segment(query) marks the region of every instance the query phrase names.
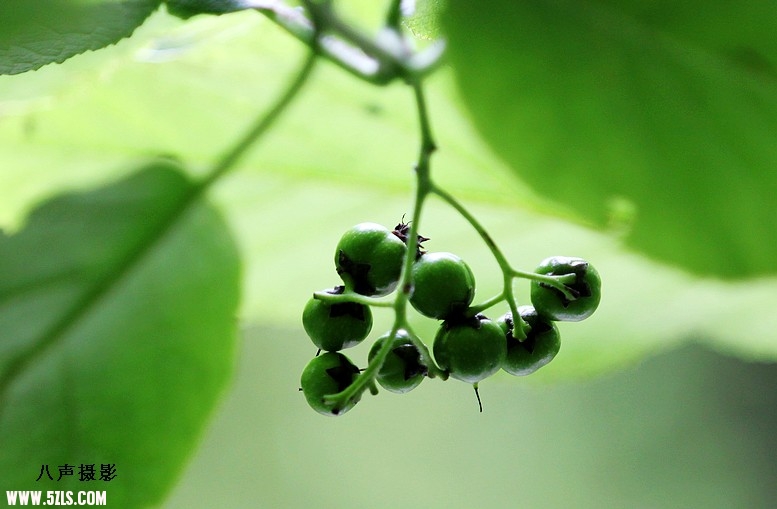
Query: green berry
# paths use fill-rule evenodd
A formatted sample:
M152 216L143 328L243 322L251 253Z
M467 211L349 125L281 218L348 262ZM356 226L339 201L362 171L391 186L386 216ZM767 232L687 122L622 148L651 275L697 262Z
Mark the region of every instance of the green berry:
M559 290L545 283L535 281L531 281L531 302L539 314L555 321L580 321L590 316L598 307L601 297L601 279L595 268L586 261L580 258L557 256L542 261L535 271L540 274L555 275L575 274L574 282L564 284L575 298L569 299Z
M370 296L386 295L395 289L399 279L406 249L405 243L396 235L382 225L367 222L358 224L347 231L338 242L335 254L336 269L347 287L357 293Z
M423 315L432 318L444 320L462 315L470 305L474 297L475 289L475 281L473 273L466 263L456 255L445 252L424 253L414 264L412 270L413 290L409 300L412 306Z
M496 323L481 315L469 319L461 320L454 322L444 321L436 336L433 345L433 351L435 359L440 368L449 372L450 376L456 379L475 384L498 371L502 366L506 353L506 345L504 333Z
M339 408L325 402L324 396L336 394L348 388L359 374L359 370L347 357L340 353L326 352L314 358L308 363L301 376L301 385L302 391L309 405L319 413L332 416L344 414L356 404L358 400L349 401L345 406Z
M408 392L420 384L427 373L427 368L421 361L420 353L411 339L407 331L399 330L396 336L392 341L391 349L376 377L379 384L388 391L401 394ZM367 357L371 363L384 344L390 337L389 332L379 338L372 347Z
M372 327L373 321L369 306L353 302L331 303L311 297L304 309L302 319L304 329L315 345L322 350L331 351L336 351L357 345L367 337ZM343 287L327 290L327 293L334 294L342 293Z
M502 368L508 373L518 376L529 375L550 362L560 350L560 335L556 324L548 319L539 315L532 306L521 306L518 311L521 317L530 327L523 342L513 337L514 323L512 313L508 312L496 322L503 331L507 347L507 353Z

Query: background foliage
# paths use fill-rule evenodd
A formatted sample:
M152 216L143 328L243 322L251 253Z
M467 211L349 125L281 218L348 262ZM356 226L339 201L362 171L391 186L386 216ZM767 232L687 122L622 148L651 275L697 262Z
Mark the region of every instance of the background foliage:
M82 489L31 483L45 462L116 462L120 477L109 488L109 503L129 507L160 504L234 363L239 363L235 385L195 462L167 505L292 507L323 496L323 505L387 507L428 505L508 507L519 497L529 506L563 506L589 499L591 507L650 506L767 507L774 461L764 455L771 427L771 368L718 358L692 343L768 363L777 357L775 253L774 151L775 117L774 47L767 31L725 31L723 19L777 19L765 4L731 11L705 3L706 21L676 13L678 7L620 2L558 2L478 6L472 2L449 2L450 59L429 82L430 106L440 149L432 164L436 180L470 206L516 265L529 269L550 254L579 255L594 261L604 280L604 300L593 319L562 330L562 352L554 362L529 380L499 379L481 384L486 413L478 416L470 389L462 384L427 382L409 396L368 398L345 418L327 420L309 410L296 390L300 371L313 352L298 319L310 292L336 284L331 252L342 231L361 220L393 225L409 208L417 134L411 94L400 84L378 89L323 64L300 99L235 171L201 194L193 183L281 90L305 48L253 11L180 21L158 10L128 40L39 70L0 78L0 334L5 361L25 351L28 385L15 378L20 369L4 365L0 437L4 445L18 440L22 429L42 430L15 452L4 447L0 473L4 489ZM442 203L431 202L422 229L433 249L457 252L474 268L480 300L499 291L498 270L467 225ZM92 269L72 274L71 260L99 269L88 306L62 309L46 302L82 302L57 293L68 275L80 282ZM155 194L126 189L158 155L173 154L182 161L151 163L177 183ZM167 216L171 229L136 238L117 228L135 206L145 212L133 217L138 225ZM135 238L147 255L114 278L109 255ZM374 27L379 17L361 2L341 2L349 17ZM205 388L159 378L159 365ZM27 273L36 293L21 292L11 276ZM90 249L101 216L111 238ZM191 396L198 410L191 415L168 405ZM106 347L125 362L103 374ZM235 315L246 332L234 361ZM42 229L57 233L25 248L23 241ZM78 317L59 334L57 313ZM98 453L92 433L100 428L108 445ZM90 196L100 207L70 216ZM417 329L431 339L435 324L419 319ZM128 431L125 414L149 424ZM105 394L79 390L108 380ZM374 330L388 328L389 316L380 315ZM57 278L34 264L47 259ZM666 353L634 369L635 362L661 352ZM62 256L81 247L88 258ZM145 207L156 195L162 212ZM191 435L168 432L185 424ZM528 285L517 293L526 301Z

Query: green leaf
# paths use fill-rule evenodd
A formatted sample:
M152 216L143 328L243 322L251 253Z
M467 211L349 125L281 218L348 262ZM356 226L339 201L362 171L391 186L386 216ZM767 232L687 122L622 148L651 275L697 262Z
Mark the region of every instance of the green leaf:
M439 38L442 30L440 18L441 14L446 9L447 0L421 0L417 2L407 2L410 3L415 3L413 12L408 15L403 21L405 25L416 37L426 40L433 40Z
M1 484L20 490L107 490L107 503L119 507L143 507L159 502L180 472L231 373L236 335L235 311L239 292L239 271L235 248L220 216L201 199L200 192L171 162L156 162L117 182L90 191L57 195L35 208L20 231L0 238L0 438L3 448L0 463ZM98 479L102 465L115 465L116 478L110 481L79 481L79 467L94 464ZM74 475L55 483L46 476L35 482L45 464L56 482L60 466L74 466Z
M54 0L43 3L24 0L4 0L0 5L0 74L16 74L36 69L53 62L60 63L73 56L89 50L96 50L115 43L121 39L129 36L159 5L162 0Z
M481 134L522 179L587 222L603 228L612 223L625 230L627 244L640 252L698 274L743 277L777 273L777 245L773 241L777 228L777 143L777 46L773 31L777 4L765 0L736 5L725 2L653 2L548 0L531 2L496 1L485 4L452 0L446 18L452 62L463 99Z

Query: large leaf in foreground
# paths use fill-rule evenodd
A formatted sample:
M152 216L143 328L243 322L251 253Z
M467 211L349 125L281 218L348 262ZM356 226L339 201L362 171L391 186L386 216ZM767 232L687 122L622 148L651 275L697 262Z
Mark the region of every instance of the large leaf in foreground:
M777 143L777 83L775 76L777 57L773 23L777 16L777 4L766 0L735 5L720 1L659 5L624 1L549 0L529 2L499 1L486 3L452 0L446 19L451 55L464 101L481 133L518 174L538 190L596 224L632 222L627 243L642 252L696 273L734 277L776 273L777 245L773 242L777 229Z
M95 50L114 43L130 35L159 5L161 0L127 0L117 1L95 0L56 0L44 2L31 2L27 0L4 0L0 5L0 74L16 74L35 69L53 62L61 63L66 59L89 50Z
M117 183L88 192L58 195L35 209L20 232L0 238L0 444L0 477L3 486L20 490L107 490L107 502L118 507L143 507L159 500L177 476L231 372L236 334L235 314L239 290L239 269L235 248L219 215L201 200L196 187L184 178L174 165L160 161ZM95 465L97 481L79 481L81 465ZM115 480L99 481L103 464L115 464ZM60 466L71 465L74 475L57 482ZM35 483L43 465L48 465L54 481L45 476Z

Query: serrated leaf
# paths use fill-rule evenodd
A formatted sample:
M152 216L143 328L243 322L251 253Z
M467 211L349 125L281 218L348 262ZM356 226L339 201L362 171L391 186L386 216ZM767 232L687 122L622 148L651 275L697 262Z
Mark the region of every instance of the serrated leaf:
M107 490L107 503L121 507L145 507L158 502L180 472L231 372L236 335L234 315L239 293L238 257L221 217L201 199L198 188L183 176L178 166L168 162L153 163L113 184L88 191L55 196L33 209L22 229L0 239L0 478L4 485L18 490ZM96 481L81 480L81 465L94 465ZM113 465L116 479L100 480L103 465ZM58 482L51 481L41 467L45 465L56 481L68 464L72 473Z
M51 63L60 63L73 56L89 50L96 50L115 43L121 39L129 36L160 4L161 0L54 0L43 3L24 0L4 0L0 5L0 74L16 74L36 69Z
M777 245L772 240L777 232L777 144L773 143L777 132L777 47L773 33L777 5L770 1L749 2L746 6L724 2L658 3L552 0L532 2L503 1L484 3L452 1L446 16L450 54L463 100L482 135L519 176L544 195L577 212L583 220L604 227L613 221L628 226L626 242L638 251L691 272L733 278L776 273Z

